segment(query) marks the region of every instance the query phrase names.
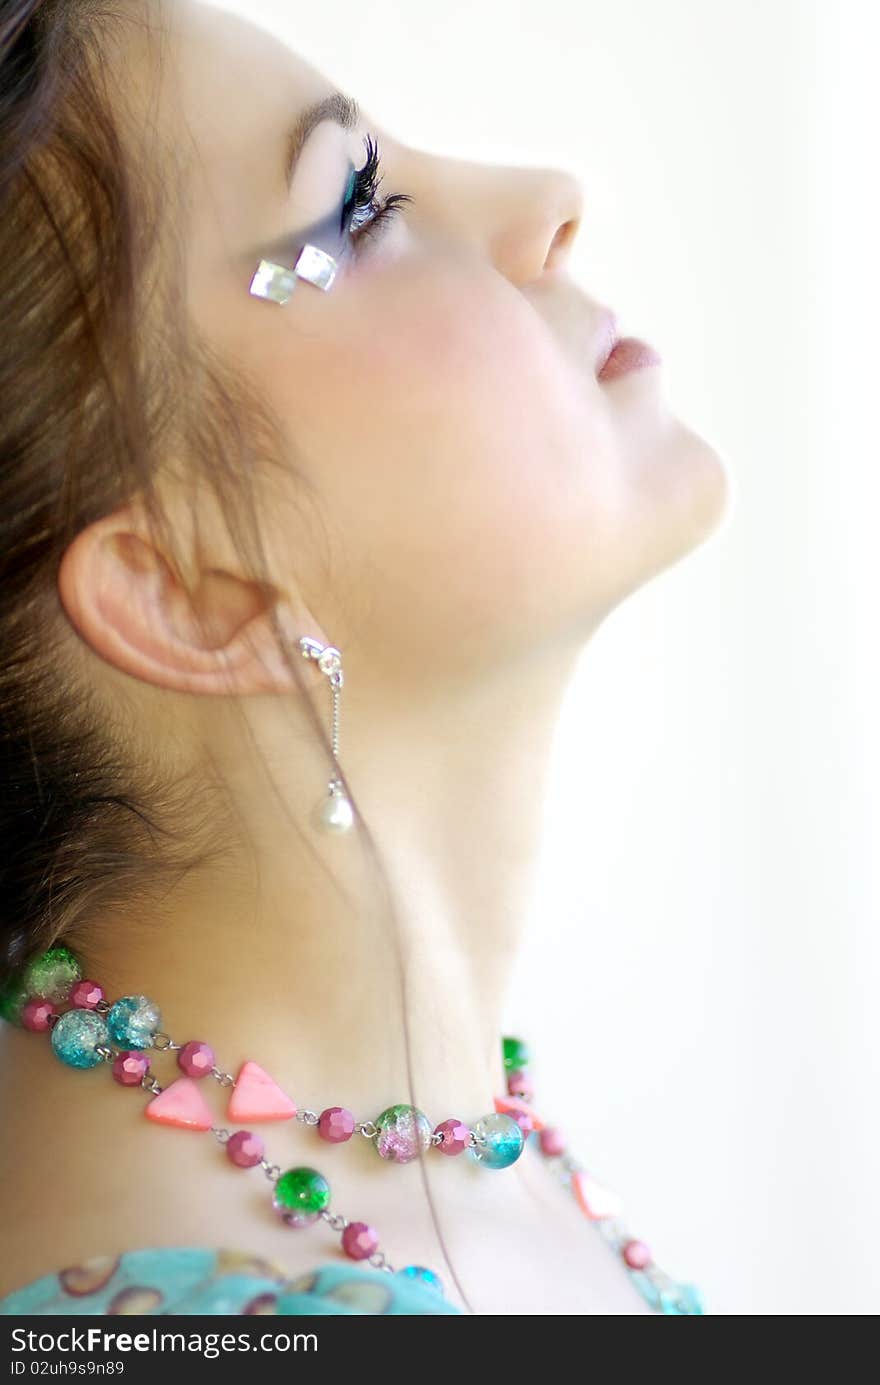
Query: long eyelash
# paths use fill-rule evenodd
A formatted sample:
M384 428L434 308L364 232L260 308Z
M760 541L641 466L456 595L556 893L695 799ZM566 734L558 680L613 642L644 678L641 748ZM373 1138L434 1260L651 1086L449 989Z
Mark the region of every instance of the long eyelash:
M365 236L375 235L378 227L387 223L398 212L401 205L415 200L410 195L399 193L391 194L377 202L377 193L383 177L377 142L367 133L364 141L367 152L366 163L357 172L351 212L345 219L352 239L356 241ZM370 217L361 224L361 218L365 218L368 213ZM358 223L351 227L353 221Z

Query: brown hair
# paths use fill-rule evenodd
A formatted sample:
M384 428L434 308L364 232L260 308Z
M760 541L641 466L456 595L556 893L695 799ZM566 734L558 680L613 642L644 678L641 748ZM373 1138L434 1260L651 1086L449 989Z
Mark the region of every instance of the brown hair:
M252 480L257 466L293 465L278 421L253 381L223 361L185 314L174 212L186 195L185 166L141 158L133 180L102 73L101 46L118 23L138 23L135 7L124 0L0 0L0 461L0 988L51 942L68 942L87 955L90 920L107 905L137 907L176 875L224 847L226 822L215 806L193 834L190 786L133 760L123 727L105 724L59 600L57 577L62 555L80 529L139 493L166 553L175 551L155 485L159 462L171 453L211 486L232 538L257 580L268 580ZM377 866L394 938L399 937L386 871L342 769L335 763L323 712L301 684L313 727L356 809L356 827ZM414 1101L403 969L399 966L410 1101ZM276 623L279 646L300 680L302 660L292 655ZM422 1166L422 1182L440 1243L446 1245ZM189 819L187 840L174 827L185 804ZM306 479L299 473L304 504L308 499Z
M0 358L0 756L0 981L55 939L73 940L91 913L112 902L142 903L166 878L221 848L225 820L215 804L186 842L172 829L189 787L132 758L123 729L100 717L78 645L62 612L56 578L63 553L78 531L138 493L167 551L175 548L154 485L160 460L170 455L211 486L234 541L258 578L266 573L251 482L257 465L290 464L276 420L252 382L217 356L184 313L174 212L185 196L185 164L150 158L146 138L133 180L102 75L101 46L118 22L138 23L135 7L118 0L19 0L0 9ZM315 732L332 755L323 717L309 697Z

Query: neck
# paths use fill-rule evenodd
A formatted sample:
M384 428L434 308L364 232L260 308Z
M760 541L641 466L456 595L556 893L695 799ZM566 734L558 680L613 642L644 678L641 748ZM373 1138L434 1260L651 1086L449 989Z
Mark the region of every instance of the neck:
M293 735L280 699L255 698L244 704L246 726L220 698L211 707L210 742L215 763L234 791L240 835L233 848L180 880L145 926L125 921L97 933L88 961L112 999L123 993L146 993L162 1008L162 1027L179 1043L195 1037L213 1044L218 1065L233 1073L249 1057L264 1066L301 1107L348 1106L358 1118L372 1118L392 1102L415 1101L434 1123L453 1115L467 1121L487 1112L502 1086L500 1038L506 990L530 906L541 844L546 780L555 728L570 666L535 664L453 691L422 690L400 701L348 666L342 695L340 761L387 874L387 890L357 823L345 834L321 834L308 816L326 792L327 769L306 733ZM329 688L316 684L316 705L329 716Z

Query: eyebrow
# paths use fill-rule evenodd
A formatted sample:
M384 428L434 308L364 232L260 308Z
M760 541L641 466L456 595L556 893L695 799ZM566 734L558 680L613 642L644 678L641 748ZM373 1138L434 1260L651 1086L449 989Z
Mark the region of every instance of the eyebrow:
M303 109L286 138L284 170L285 186L289 195L299 158L310 135L317 126L329 119L348 131L356 129L361 119L360 107L354 99L335 90ZM243 252L240 256L242 267L255 259L283 260L290 251L293 238L289 233L272 243L262 243ZM300 234L305 240L324 233L328 226L338 221L339 212L335 211L321 222L301 230Z
M298 161L309 136L315 128L326 120L332 120L347 131L356 130L361 118L358 103L352 98L339 91L334 91L304 109L299 116L287 139L285 166L285 183L289 192Z

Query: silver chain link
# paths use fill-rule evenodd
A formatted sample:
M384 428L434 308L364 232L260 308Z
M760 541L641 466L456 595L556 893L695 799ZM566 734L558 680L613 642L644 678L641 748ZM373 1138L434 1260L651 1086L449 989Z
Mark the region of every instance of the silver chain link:
M211 1074L222 1087L230 1087L235 1085L235 1077L231 1074L222 1070L218 1066L211 1067Z
M340 1232L345 1230L349 1223L348 1219L340 1214L334 1214L325 1209L320 1213L320 1217L326 1221L334 1231Z
M339 753L339 726L340 718L339 713L340 691L339 687L331 675L332 710L331 719L331 738L332 752L334 759L338 761Z

